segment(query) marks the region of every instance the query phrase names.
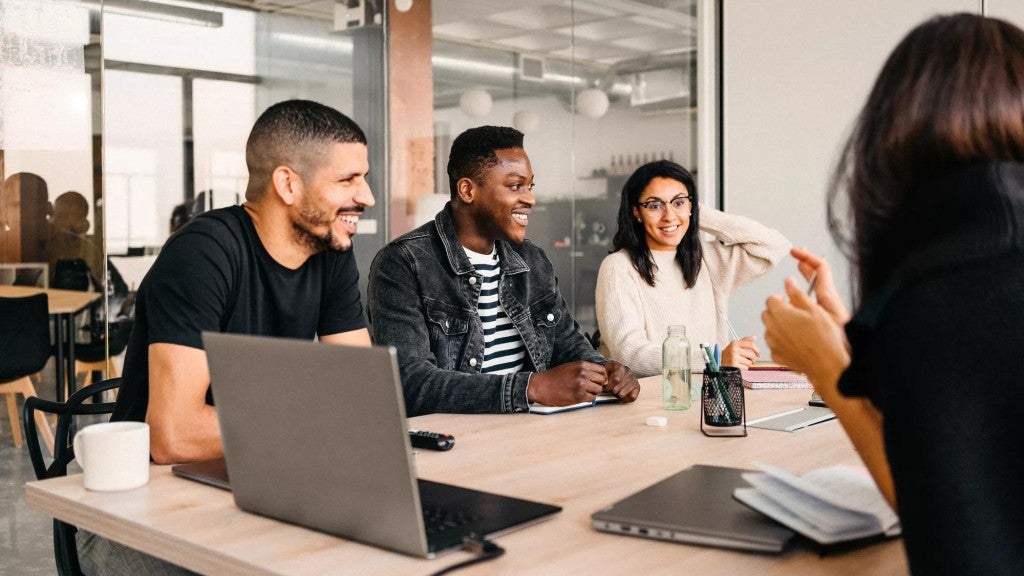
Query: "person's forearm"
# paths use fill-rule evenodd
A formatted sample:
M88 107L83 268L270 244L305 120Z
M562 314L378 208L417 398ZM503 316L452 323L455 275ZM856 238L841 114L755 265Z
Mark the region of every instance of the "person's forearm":
M223 451L219 427L214 406L204 405L196 410L193 417L188 422L174 421L170 419L159 419L147 414L147 421L151 426L150 445L151 455L157 464L166 464L207 460L223 457Z
M896 509L895 489L885 450L882 416L869 400L861 398L850 398L840 393L837 386L838 376L822 376L818 379L832 379L832 382L818 382L812 379L816 388L828 406L835 414L876 483L880 491L892 508Z
M489 374L473 374L441 369L426 361L405 360L401 362L403 392L408 416L436 413L503 413L528 410L527 387L530 376L529 371L503 375Z
M613 330L606 341L611 359L619 361L628 366L640 377L648 376L661 373L661 367L662 343L648 340L642 332L633 330L623 334Z
M768 260L774 264L784 257L790 248L791 244L789 240L777 230L764 225L748 217L726 213L701 204L700 227L701 231L710 234L723 243L728 246L739 244L747 245L746 250L753 255Z

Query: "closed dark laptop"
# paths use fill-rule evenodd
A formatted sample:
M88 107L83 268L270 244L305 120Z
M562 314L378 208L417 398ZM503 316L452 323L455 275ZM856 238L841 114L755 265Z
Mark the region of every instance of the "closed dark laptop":
M238 507L252 512L412 555L430 557L446 550L459 548L465 535L495 536L540 520L560 511L559 507L417 479L409 440L394 348L338 346L298 340L211 333L203 333L231 488Z
M593 528L603 531L663 540L756 551L779 552L793 536L793 532L735 500L732 495L735 488L749 487L740 475L746 470L714 466L695 465L591 515Z

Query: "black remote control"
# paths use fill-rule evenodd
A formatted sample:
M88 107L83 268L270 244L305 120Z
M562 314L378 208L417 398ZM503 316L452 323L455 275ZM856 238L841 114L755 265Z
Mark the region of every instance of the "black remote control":
M454 446L455 440L454 436L447 434L416 430L409 430L410 439L413 447L417 448L441 451L449 450Z

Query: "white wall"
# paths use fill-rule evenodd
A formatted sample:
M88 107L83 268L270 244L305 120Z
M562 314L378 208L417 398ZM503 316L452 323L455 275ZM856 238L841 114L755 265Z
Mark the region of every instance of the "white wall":
M979 0L831 0L825 3L817 0L721 0L724 4L723 75L723 162L725 210L747 215L782 231L796 244L826 254L841 280L847 277L848 268L826 230L825 193L836 156L886 57L908 30L934 14L958 11L978 11ZM732 299L730 317L739 332L764 338L760 316L766 296L781 291L785 275L799 276L790 258L776 269L739 293ZM1020 5L1019 0L1001 0L1000 4ZM840 287L849 294L848 282Z
M985 15L1006 20L1020 27L1024 27L1024 3L1020 0L986 0L984 4L984 11Z

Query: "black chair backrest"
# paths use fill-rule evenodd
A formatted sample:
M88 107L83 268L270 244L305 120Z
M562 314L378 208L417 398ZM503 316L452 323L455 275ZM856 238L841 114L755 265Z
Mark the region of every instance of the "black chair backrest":
M50 328L48 308L48 298L45 293L19 298L0 298L0 382L6 382L37 373L44 367L50 355Z
M75 416L112 414L115 402L97 403L83 403L95 395L105 391L120 388L121 378L113 378L84 387L72 394L64 404L32 397L26 399L21 416L31 460L36 477L41 480L67 475L67 465L75 458L71 435ZM76 527L54 519L53 531L55 560L60 576L81 576L78 558L75 537ZM54 458L50 466L46 465L40 445L34 414L36 410L57 416L57 425L54 437Z
M134 319L122 319L106 325L106 332L102 323L92 331L91 341L87 343L76 343L76 359L88 362L98 362L109 356L115 356L123 352L129 341L134 324Z
M80 259L61 259L56 262L53 278L51 285L53 288L82 291L87 291L92 283L91 278L91 272L85 260Z

